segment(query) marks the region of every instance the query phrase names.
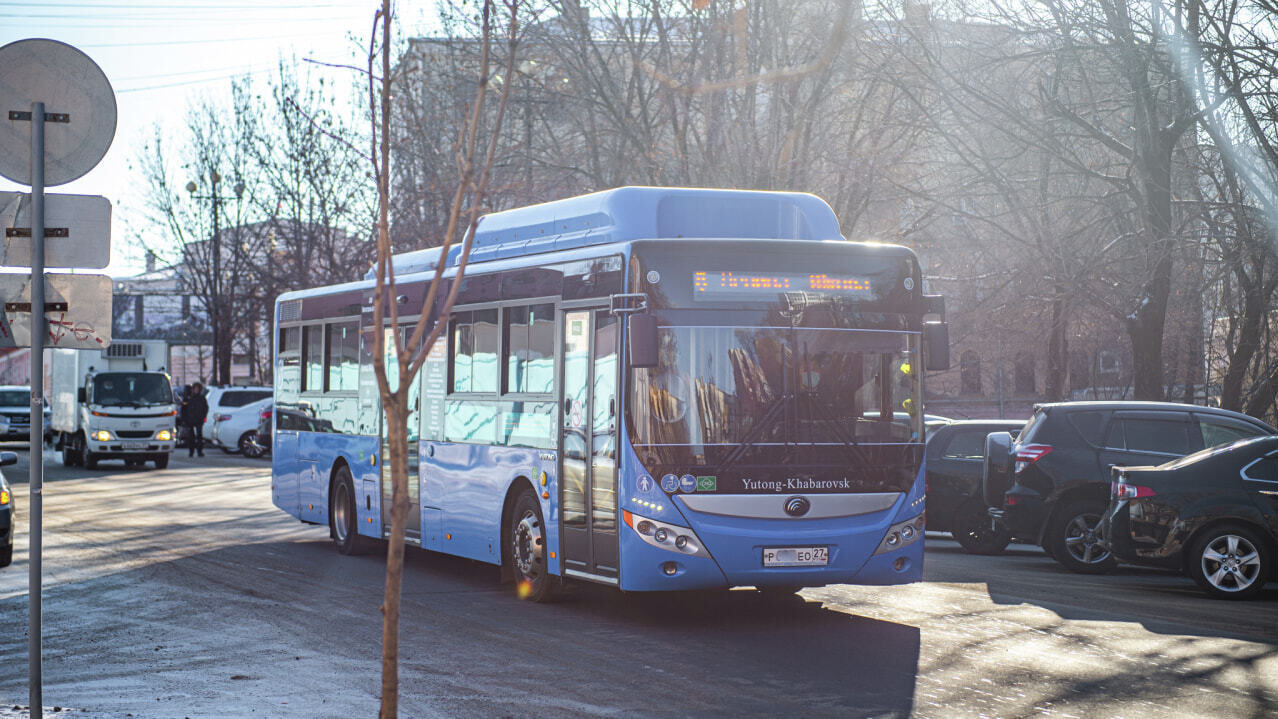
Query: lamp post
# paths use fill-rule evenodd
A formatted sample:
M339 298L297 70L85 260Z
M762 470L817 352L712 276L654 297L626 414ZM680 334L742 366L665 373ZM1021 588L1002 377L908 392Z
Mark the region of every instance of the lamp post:
M212 384L224 384L229 382L230 366L229 343L224 335L225 328L223 320L221 250L220 223L219 213L221 198L217 187L222 178L214 169L209 174L209 192L205 195L195 195L200 186L194 181L189 181L185 188L193 199L210 199L212 215L212 275L209 291L212 306L209 313L212 334L213 352ZM242 183L237 183L234 188L236 200L242 197L244 187Z

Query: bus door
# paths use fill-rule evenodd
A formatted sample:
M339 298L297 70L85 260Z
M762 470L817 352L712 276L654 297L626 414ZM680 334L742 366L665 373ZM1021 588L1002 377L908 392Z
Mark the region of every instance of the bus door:
M408 468L407 477L409 504L406 528L406 538L416 543L421 541L421 514L419 490L419 398L420 376L414 379L409 398L409 412L407 420ZM388 440L388 425L383 414L381 418L380 447L382 494L382 526L388 530L391 525L391 511L393 492ZM396 387L399 380L392 329L386 328L384 332L384 358L389 386ZM413 331L413 325L401 329L401 337L405 343Z
M617 433L619 405L617 396L619 320L605 308L565 309L560 314L562 369L560 386L561 434L559 476L563 565L565 573L614 583L618 581Z

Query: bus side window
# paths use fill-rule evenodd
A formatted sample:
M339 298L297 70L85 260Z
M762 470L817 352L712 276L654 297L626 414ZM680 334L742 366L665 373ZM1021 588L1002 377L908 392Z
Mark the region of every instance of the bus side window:
M303 355L302 360L304 366L302 392L322 392L324 387L323 380L324 359L323 344L323 325L311 325L303 328Z

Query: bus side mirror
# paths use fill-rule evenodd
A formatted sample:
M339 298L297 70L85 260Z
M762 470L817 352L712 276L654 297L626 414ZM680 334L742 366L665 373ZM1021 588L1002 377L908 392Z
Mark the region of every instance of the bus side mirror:
M627 321L627 329L629 353L629 363L632 368L652 368L658 366L658 339L657 322L654 315L647 313L635 313L629 315Z
M923 337L926 354L926 370L931 371L950 370L949 342L948 333L948 323L942 322L924 322L923 327Z
M87 400L86 389L83 387L78 388L78 392L77 399L80 404L86 403Z

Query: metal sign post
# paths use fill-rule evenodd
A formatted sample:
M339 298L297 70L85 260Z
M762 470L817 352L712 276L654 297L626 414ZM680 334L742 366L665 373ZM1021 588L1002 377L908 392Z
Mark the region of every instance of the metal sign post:
M37 317L43 317L44 297L44 197L45 183L44 102L33 102L32 107L31 132L32 226L31 279L32 324L31 341L31 405L29 470L29 491L31 507L29 566L30 607L29 614L29 711L32 716L42 715L42 534L43 422L37 427L36 416L43 417L43 328Z
M29 716L43 716L42 675L42 546L43 412L44 348L50 327L46 317L45 236L46 232L45 189L77 179L99 163L112 142L116 121L116 107L112 88L99 67L88 56L63 42L30 38L0 47L0 113L7 113L7 123L0 123L0 175L31 186L30 223L30 301L24 305L16 299L5 304L5 323L0 326L15 347L18 338L9 314L24 312L30 316L29 339L31 350L29 606ZM23 235L16 226L5 231L5 263L11 263L23 254L19 251L9 258L9 244ZM109 343L110 283L104 296L95 299L108 308L104 342ZM21 127L29 127L29 163L20 159L27 142ZM109 204L106 218L90 219L90 225L109 223ZM46 113L46 99L58 102L52 113ZM69 307L63 302L64 320Z

